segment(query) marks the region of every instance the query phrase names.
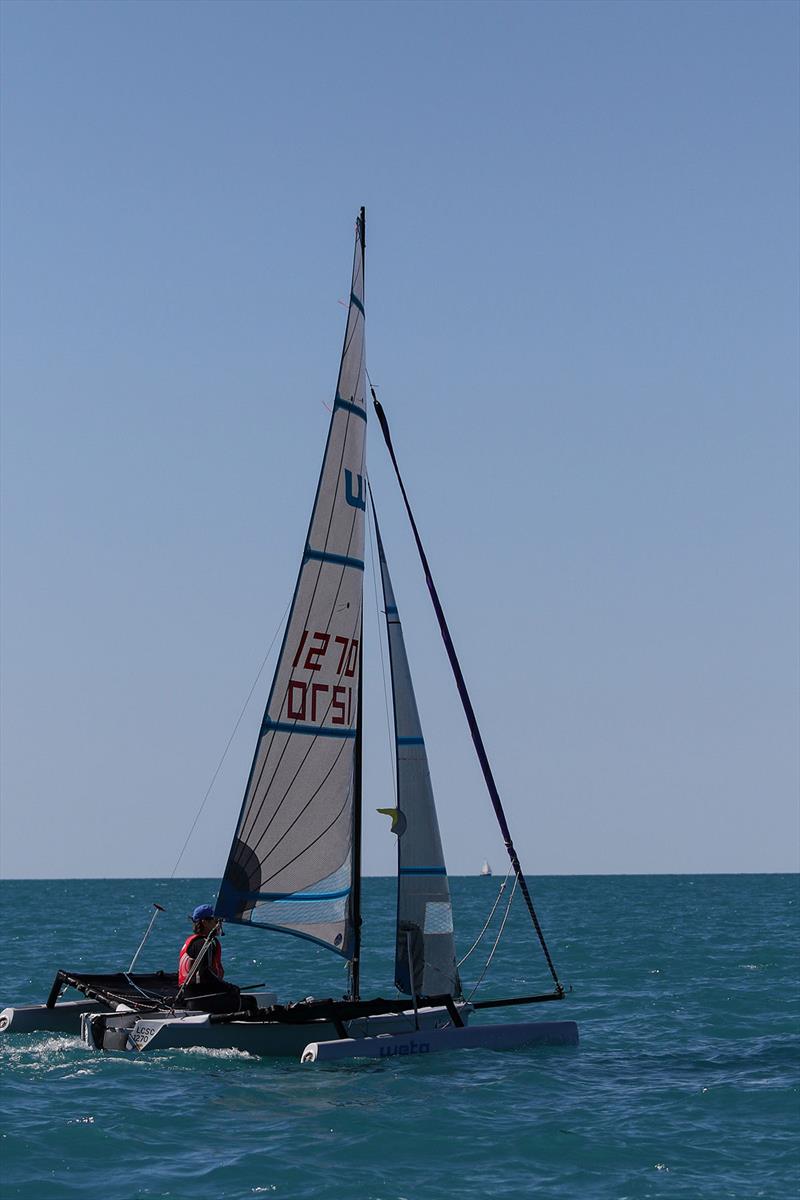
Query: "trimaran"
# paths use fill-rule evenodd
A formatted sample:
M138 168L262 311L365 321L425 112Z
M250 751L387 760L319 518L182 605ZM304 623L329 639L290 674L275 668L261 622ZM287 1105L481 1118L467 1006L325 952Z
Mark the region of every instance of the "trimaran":
M577 1025L572 1021L468 1024L473 1011L562 999L565 994L550 956L515 849L450 634L400 474L384 411L370 386L374 409L392 460L466 718L509 856L515 889L521 893L553 981L553 990L544 994L469 1001L464 998L457 967L450 893L421 724L384 547L375 521L389 650L396 750L396 807L389 810L398 848L395 984L403 999L360 998L361 916L362 612L366 513L370 499L365 462L368 404L364 328L364 209L357 220L352 282L343 351L322 467L292 604L214 914L221 920L291 934L326 947L347 960L350 986L345 998L279 1004L274 993L252 993L235 1014L216 1014L188 1009L175 974L58 972L45 1005L9 1008L0 1013L0 1032L78 1031L90 1048L137 1051L193 1046L238 1049L261 1055L297 1055L302 1061L417 1054L461 1048L577 1043ZM60 1000L67 988L79 993L78 1000Z

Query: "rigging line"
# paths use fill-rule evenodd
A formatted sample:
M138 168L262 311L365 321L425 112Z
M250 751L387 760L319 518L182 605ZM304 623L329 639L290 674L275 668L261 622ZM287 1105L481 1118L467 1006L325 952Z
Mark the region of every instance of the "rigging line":
M291 604L291 600L286 606L246 698L204 796L179 855L171 872L170 879L173 879L175 875L197 825L244 715L288 613Z
M505 846L549 970L560 996L564 995L563 986L560 982L533 904L533 900L516 851L480 730L444 613L400 472L385 413L375 393L375 389L371 386L374 407L398 483L417 547L426 583L439 625L442 638L490 799L503 836Z
M436 973L449 981L453 977L450 971L423 957L422 964L422 973L424 977L425 972L431 971ZM456 974L457 972L457 964L456 966Z
M378 635L383 683L383 691L386 719L387 734L395 803L397 806L399 793L396 772L396 757L395 748L392 743L392 723L389 711L388 693L383 640L381 633L380 613L386 611L381 609L378 597L374 542L371 522L366 522L369 542L376 610L378 617ZM367 486L370 498L372 519L375 520L375 508L371 485L367 476Z
M161 1000L161 995L157 993L149 993L139 986L132 977L129 972L124 972L124 977L133 988L137 991L149 1002Z
M501 883L499 891L488 917L483 927L470 948L462 958L456 964L458 969L467 960L479 944L489 926L507 885L508 879L512 869L509 865L509 869L503 882Z
M484 978L492 961L505 927L511 908L515 892L519 881L519 877L515 876L514 884L511 891L504 915L493 946L482 972L467 998L467 1003L471 1000Z

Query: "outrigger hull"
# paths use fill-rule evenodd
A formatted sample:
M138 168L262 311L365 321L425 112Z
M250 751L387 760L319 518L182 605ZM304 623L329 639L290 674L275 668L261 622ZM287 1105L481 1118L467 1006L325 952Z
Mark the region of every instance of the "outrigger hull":
M10 1006L0 1010L0 1034L23 1034L50 1032L79 1035L81 1027L81 1018L84 1013L107 1013L115 1011L120 1005L134 1006L143 999L149 1000L150 1007L163 1007L178 990L177 974L160 971L155 973L133 974L124 972L97 974L60 970L55 975L46 1003L37 1005ZM81 994L79 999L67 1001L60 1000L62 995L67 989Z
M46 1004L5 1007L0 1013L0 1035L13 1034L57 1033L77 1036L81 1034L83 1015L109 1015L144 1016L147 1009L162 1015L178 990L177 974L162 972L146 974L115 973L111 974L82 974L60 970L55 977ZM242 995L249 1004L265 1008L278 1002L275 992L247 988ZM65 1001L59 999L66 989L81 992L80 999Z
M45 1005L39 1005L8 1007L0 1011L0 1034L27 1034L41 1032L50 1032L71 1035L80 1034L81 1020L84 1013L110 1012L109 1007L94 1000L85 998L81 1000L59 1003L52 1007Z
M433 1053L467 1049L505 1050L535 1046L574 1046L578 1044L578 1028L575 1022L528 1022L488 1025L465 1028L451 1027L442 1029L416 1030L412 1033L391 1034L317 1042L307 1045L301 1056L301 1063L329 1062L363 1058L417 1057Z

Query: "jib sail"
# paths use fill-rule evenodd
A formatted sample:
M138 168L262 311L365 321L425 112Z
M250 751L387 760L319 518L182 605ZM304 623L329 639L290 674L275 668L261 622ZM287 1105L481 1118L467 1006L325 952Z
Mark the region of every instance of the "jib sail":
M396 933L395 982L400 991L419 995L462 994L456 961L451 900L424 740L399 615L376 519L375 523L381 571L391 667L397 766L397 807L392 826L398 838L398 903Z

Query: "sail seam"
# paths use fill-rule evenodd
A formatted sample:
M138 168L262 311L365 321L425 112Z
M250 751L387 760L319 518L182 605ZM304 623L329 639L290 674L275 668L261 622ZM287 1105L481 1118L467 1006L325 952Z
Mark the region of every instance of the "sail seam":
M401 866L399 869L399 874L404 875L437 875L446 876L447 872L445 867L438 866L418 867L405 867Z
M304 554L304 561L316 561L349 567L364 571L365 565L363 560L353 557L313 549L307 545Z
M280 903L302 901L322 901L341 898L350 894L352 888L348 887L333 892L323 893L306 893L302 892L286 893L273 893L253 892L245 893L248 899L257 899L272 903Z
M319 726L288 722L278 722L268 719L262 725L262 734L272 731L295 733L306 735L340 738L355 738L355 729Z
M337 946L322 938L317 937L302 930L285 925L281 925L260 920L252 920L248 918L230 916L225 918L227 923L232 923L289 934L322 947L346 959L348 958L348 951Z
M367 420L367 415L365 411L352 402L347 401L337 394L334 403L334 411L343 410L358 416L366 422Z

